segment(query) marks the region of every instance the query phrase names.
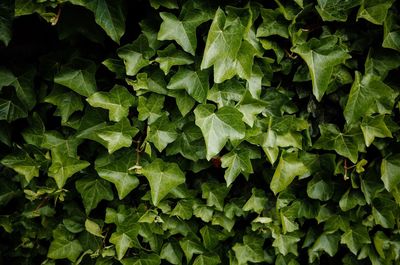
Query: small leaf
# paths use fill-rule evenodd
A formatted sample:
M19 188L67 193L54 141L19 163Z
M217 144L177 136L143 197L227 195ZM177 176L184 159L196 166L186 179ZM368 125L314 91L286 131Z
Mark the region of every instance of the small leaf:
M228 140L239 140L244 137L245 127L244 123L242 121L242 114L236 109L232 107L223 107L214 113L215 106L208 104L203 105L199 105L194 111L196 119L195 121L196 125L200 128L205 139L207 151L207 160L209 160L220 152Z
M74 59L68 64L62 66L60 72L56 74L54 78L54 82L69 88L79 94L83 96L88 97L97 91L95 75L96 69L96 65L91 61L83 59Z
M114 198L111 186L108 182L101 179L93 178L84 178L75 182L76 188L81 195L83 200L83 203L85 208L86 214L89 214L91 210L96 208L99 202L103 200L107 200L109 201Z
M130 94L126 88L118 85L116 85L108 92L97 92L92 95L86 99L90 105L94 107L98 107L109 110L109 117L111 121L119 122L122 119L128 116L129 108L135 103L135 98Z
M95 236L104 238L104 235L103 237L102 232L100 226L95 222L89 219L86 219L85 223L85 227L86 231Z
M272 245L274 247L278 248L278 250L281 254L285 256L290 253L291 253L297 256L298 254L297 248L297 244L300 240L300 238L294 235L286 234L287 235L279 234L275 239Z
M53 259L61 259L68 258L71 262L75 262L79 256L83 249L81 245L77 239L73 239L73 236L62 226L58 226L53 232L53 236L54 240L50 244L47 256Z
M243 211L251 211L255 212L259 214L265 209L267 205L267 201L268 201L264 191L256 188L253 188L252 191L252 195L248 200L243 207Z
M185 182L185 176L177 164L173 163L166 163L160 159L156 159L150 164L142 168L142 174L146 177L150 184L151 194L153 205L157 206L162 199L173 189L179 185Z
M80 96L72 91L67 91L61 88L54 88L51 92L44 100L45 102L50 103L58 107L57 108L55 113L60 115L62 119L62 123L66 123L72 114L77 111L82 111L84 106Z
M232 151L228 153L221 157L221 163L222 161L221 168L226 168L224 176L228 187L232 184L240 173L249 174L253 173L253 170L250 158L251 155L250 150L243 149L239 150Z

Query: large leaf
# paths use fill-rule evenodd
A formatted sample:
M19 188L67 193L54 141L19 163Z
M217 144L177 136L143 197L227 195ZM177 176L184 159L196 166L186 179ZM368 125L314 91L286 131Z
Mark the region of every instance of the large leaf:
M381 0L377 1L367 0L362 0L361 5L358 11L357 15L357 19L362 18L366 19L370 22L378 25L382 25L386 17L387 13L389 9L392 5L394 1L392 0Z
M245 127L244 123L242 121L242 114L237 109L230 107L222 107L215 113L215 106L208 104L204 105L199 105L194 111L196 119L195 124L200 127L206 143L207 153L207 160L209 160L220 152L228 140L239 140L244 137Z
M355 79L350 91L349 97L344 110L344 115L348 124L357 122L362 118L371 114L376 113L385 114L390 113L393 107L396 96L397 97L398 93L374 76L370 75L366 75L362 77L360 73L356 72Z
M83 203L85 207L86 213L89 214L91 210L96 208L99 202L103 200L107 200L109 201L114 198L111 186L108 182L101 179L95 178L84 178L75 182L76 188L81 195L83 200Z
M129 169L142 161L141 159L137 160L137 154L135 149L128 150L124 149L110 156L106 155L100 156L98 158L95 162L95 168L100 177L114 184L117 190L119 199L123 199L134 189L139 185L139 180Z
M67 64L62 66L59 73L56 74L54 78L54 82L69 88L79 94L83 96L88 97L95 93L97 89L96 80L95 78L96 66L92 61L81 59L75 59Z
M123 118L128 117L129 108L135 103L135 98L130 94L126 88L118 85L116 85L108 92L97 92L92 95L86 99L92 107L98 107L109 110L109 117L111 121L119 122Z
M328 88L330 79L333 73L334 67L345 62L344 61L351 57L343 47L338 44L338 38L331 36L320 39L312 39L306 43L301 44L292 48L293 52L299 54L307 64L311 76L313 88L313 94L320 102Z
M179 185L185 182L185 174L181 170L177 164L173 163L169 163L165 162L160 159L156 159L150 164L142 168L142 173L147 179L149 181L151 192L152 201L154 205L158 205L161 200L173 189Z

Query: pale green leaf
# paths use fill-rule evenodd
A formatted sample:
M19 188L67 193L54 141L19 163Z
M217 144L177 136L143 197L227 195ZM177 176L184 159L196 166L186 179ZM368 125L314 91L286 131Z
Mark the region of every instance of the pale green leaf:
M172 122L171 122L167 116L163 115L154 122L149 126L148 135L148 141L154 144L158 151L162 152L167 146L169 144L173 142L177 139L178 135L176 131L176 125Z
M185 174L181 170L177 164L173 163L169 163L165 162L160 159L156 159L151 163L142 168L142 173L147 179L149 181L151 192L152 201L154 205L158 205L161 200L173 189L179 185L185 182Z
M297 244L300 240L301 239L297 236L288 234L284 235L282 234L278 234L275 238L275 239L272 245L273 247L277 248L280 253L285 256L290 253L291 253L297 256L298 255Z
M170 71L171 67L180 65L184 65L191 64L194 62L192 56L182 51L177 49L173 43L168 46L163 50L157 51L158 57L154 60L160 64L160 68L165 74L166 76Z
M219 256L215 254L211 255L206 255L202 254L198 256L197 256L193 263L191 264L196 265L216 265L221 264L221 261Z
M224 175L225 181L226 179L227 186L230 186L241 173L245 174L249 174L253 173L253 170L251 162L251 158L250 150L241 149L239 150L235 150L228 153L221 157L221 167L226 169Z
M391 132L386 125L385 120L384 121L385 117L384 115L376 115L378 116L366 117L362 120L361 127L364 136L366 147L370 146L376 137L383 138L388 137L392 138L392 134Z
M129 236L124 233L123 233L116 232L111 235L110 240L109 238L110 243L114 244L116 249L118 261L122 259L129 248L132 247L132 240Z
M98 107L109 110L109 119L112 121L118 122L122 119L128 116L129 108L135 103L135 99L124 86L116 85L108 92L97 92L92 95L86 99L90 105L94 107Z

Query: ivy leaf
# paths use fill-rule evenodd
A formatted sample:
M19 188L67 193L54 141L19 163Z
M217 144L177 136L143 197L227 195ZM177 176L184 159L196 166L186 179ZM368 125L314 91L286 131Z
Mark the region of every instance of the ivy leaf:
M189 239L182 239L184 240L180 240L179 243L185 255L188 264L191 261L194 254L202 254L204 253L204 249L201 244L198 243Z
M282 154L277 167L271 181L270 186L271 190L276 194L286 189L294 179L297 176L301 177L305 175L309 175L310 171L306 165L299 158L298 153L286 153Z
M370 22L378 25L382 25L387 15L389 9L392 5L394 1L390 0L389 1L385 0L375 1L367 0L363 0L359 9L357 15L357 21L359 18L363 18Z
M173 189L179 185L185 182L185 174L181 170L177 164L173 163L169 163L165 162L160 159L156 159L151 163L142 168L142 173L147 179L149 181L151 192L152 202L156 207L162 199Z
M172 264L177 265L182 264L182 258L183 254L178 244L169 243L169 242L165 244L164 244L162 249L160 253L160 258L166 260Z
M191 56L184 52L177 49L174 44L170 44L163 50L157 51L158 57L154 60L160 64L160 69L163 70L163 71L166 76L169 72L172 66L193 64L192 63L194 62L192 56Z
M111 121L119 122L123 118L128 116L129 108L135 103L135 99L124 86L116 85L108 92L97 92L92 95L86 99L90 105L94 107L98 107L109 110L109 117Z
M389 12L385 20L384 27L384 39L382 45L382 47L387 48L394 49L392 50L400 51L400 44L399 46L400 35L398 23L398 16L393 13L394 12Z
M267 202L268 201L264 191L256 188L253 188L252 191L252 195L243 206L243 211L251 211L255 212L259 214L266 208Z
M111 186L107 181L101 179L95 178L84 178L75 182L76 188L82 197L86 213L88 215L92 209L95 209L100 201L105 200L111 201L114 198Z
M111 235L110 240L109 238L110 243L114 244L117 252L117 259L120 260L122 259L129 248L132 247L132 241L130 237L127 234L123 233L116 232Z
M384 121L385 117L384 115L376 115L378 116L366 117L364 118L361 124L361 129L363 133L365 141L365 143L367 147L371 145L375 138L376 137L384 138L385 137L392 137L391 131L389 130Z
M229 191L229 189L225 186L227 185L220 184L216 182L206 182L201 185L202 194L202 198L207 200L207 206L214 206L216 210L223 211L224 207L224 200L227 195Z
M124 7L121 0L116 1L113 2L109 0L92 0L88 1L78 0L72 0L71 3L83 6L90 10L94 13L96 23L104 30L111 39L119 44L120 39L125 32L125 14Z
M358 147L357 143L354 139L353 135L340 132L337 127L333 124L323 124L319 125L321 136L314 145L314 148L328 150L335 150L338 154L348 158L354 163L356 163L358 159Z
M153 8L157 9L161 6L165 7L169 9L178 9L179 7L175 0L169 0L165 1L161 0L150 0L150 3Z
M48 131L43 134L43 141L41 147L51 150L52 150L53 153L58 153L60 157L61 156L77 157L77 149L79 145L82 141L74 136L71 136L66 139L58 132L56 131ZM44 133L44 127L43 129L42 127L43 131Z
M214 114L215 106L208 104L198 105L194 111L196 124L201 130L205 140L207 151L207 160L209 160L220 152L228 140L241 140L245 135L245 126L242 121L242 114L235 108L226 106L221 108L216 112Z
M91 61L83 59L73 59L70 63L62 66L60 71L54 76L54 82L69 88L79 94L83 96L88 97L94 93L95 93L97 89L96 84L95 73L97 69L96 65Z
M313 89L313 93L319 102L327 90L329 85L329 82L333 73L334 67L343 63L347 59L351 57L343 47L337 45L338 39L334 35L320 39L312 39L306 43L300 44L291 49L292 51L300 55L307 65L309 69L312 81Z
M112 125L108 125L105 123L101 123L94 126L88 128L80 132L77 136L77 138L90 139L100 143L107 148L110 154L124 147L130 147L132 143L132 138L137 134L139 130L131 125L127 118L124 118L120 121Z
M193 209L192 211L193 205L193 201L187 200L180 200L173 209L170 214L171 216L175 216L179 217L184 220L188 220L192 217L193 213Z
M221 168L226 168L224 176L228 187L232 184L240 173L249 174L253 173L253 169L250 159L254 157L252 157L251 150L244 149L235 150L228 153L221 157L221 163L222 161Z
M282 234L278 234L275 238L274 242L273 242L272 246L278 248L279 252L283 255L285 256L290 253L291 253L297 256L298 254L297 248L297 244L300 240L299 236L287 234L286 235Z
M133 76L137 74L140 70L150 64L150 58L155 54L154 50L150 48L147 38L142 34L131 44L125 45L118 49L117 53L120 58L124 61L126 72L127 75Z
M148 141L154 144L158 151L162 152L166 147L169 144L173 142L177 139L178 135L176 131L175 124L169 120L167 116L163 115L153 123L149 126L148 135Z
M95 169L100 177L114 184L117 190L119 199L121 200L125 198L129 193L139 185L139 180L135 175L130 173L129 168L133 167L137 162L137 154L135 149L129 150L124 149L111 155L103 155L98 157L95 162ZM141 161L139 159L139 164Z
M39 175L39 171L40 165L37 161L30 157L28 153L24 152L19 152L14 154L10 154L6 156L1 160L0 159L0 163L9 168L11 168L18 173L24 176L28 184L34 177L38 177Z
M219 256L215 254L211 255L206 255L202 254L198 256L197 256L193 263L191 264L196 265L216 265L221 264L221 261Z
M78 159L74 157L70 157L65 155L61 155L60 153L52 151L52 163L48 171L48 175L53 178L54 178L56 182L59 189L63 188L68 178L69 178L76 173L89 166L90 164L89 162Z
M318 0L318 4L316 8L319 14L324 21L339 21L344 22L347 20L348 16L351 11L352 8L357 6L360 4L361 0L354 0L356 1L349 0L345 1L335 0Z
M236 243L232 248L238 261L238 265L244 264L248 264L248 262L256 263L267 262L272 262L272 258L266 253L262 247L264 240L263 238L247 235L243 236L243 243Z
M357 255L358 251L362 248L363 245L372 243L371 242L367 228L364 226L359 225L354 228L347 231L341 236L341 240L340 243L342 244L346 244L350 251L355 255Z
M284 19L279 11L280 10L265 9L261 9L261 14L263 21L257 30L257 37L268 37L273 35L277 35L282 37L285 38L289 38L288 31L288 23Z
M155 254L142 254L138 257L122 259L121 262L124 265L159 265L161 264L161 260L159 256Z
M355 79L350 91L349 97L344 110L344 115L348 124L354 123L361 119L361 118L374 113L387 114L391 113L396 98L398 93L374 76L370 75L366 75L362 78L360 73L356 72Z
M52 90L50 94L43 100L46 102L54 105L58 107L57 108L55 114L59 114L62 119L62 123L66 123L72 114L77 111L82 111L84 106L81 99L79 95L72 91L68 91L64 89L55 87L57 88Z
M49 258L56 259L61 259L68 258L71 262L75 262L79 256L83 249L80 243L77 239L73 239L72 234L66 230L64 226L60 225L53 232L53 236L54 240L51 243L47 255Z
M0 5L0 41L1 41L7 46L10 41L12 37L12 25L13 11L10 4L6 2Z
M337 253L338 249L338 244L340 240L340 236L338 234L334 233L329 233L323 232L316 240L312 246L309 250L309 253L317 252L321 251L325 252L330 256L332 257Z
M20 106L12 101L13 100L7 100L0 98L0 120L6 120L7 122L11 122L15 120L27 117L27 113L22 106Z
M165 96L154 93L151 93L149 97L141 96L139 96L138 105L137 109L139 113L138 119L141 121L145 121L147 118L149 126L152 123L162 116L163 112L162 111L164 104Z
M200 103L204 103L206 99L209 88L208 75L206 71L192 71L185 68L181 67L177 73L172 77L167 87L172 90L181 89L185 89L190 96Z
M327 201L333 196L334 192L333 186L331 182L322 178L315 177L310 181L308 182L307 187L307 194L310 198L315 199L317 199L323 201Z
M398 186L400 182L400 154L396 154L388 157L382 160L381 167L381 178L383 182L386 189L387 190L391 192L397 190Z

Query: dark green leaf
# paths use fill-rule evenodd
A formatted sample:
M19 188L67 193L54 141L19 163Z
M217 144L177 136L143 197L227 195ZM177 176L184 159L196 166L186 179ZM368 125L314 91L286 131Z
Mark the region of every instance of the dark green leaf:
M75 182L76 188L82 197L84 206L85 206L86 214L89 214L91 210L96 208L99 202L103 200L107 200L109 201L114 198L111 186L108 182L101 179L95 178L84 178Z

